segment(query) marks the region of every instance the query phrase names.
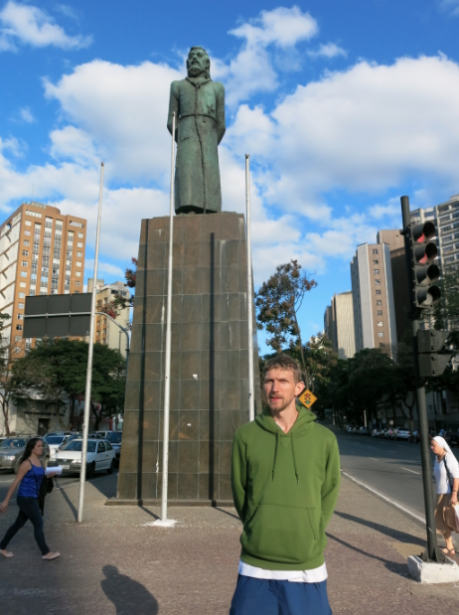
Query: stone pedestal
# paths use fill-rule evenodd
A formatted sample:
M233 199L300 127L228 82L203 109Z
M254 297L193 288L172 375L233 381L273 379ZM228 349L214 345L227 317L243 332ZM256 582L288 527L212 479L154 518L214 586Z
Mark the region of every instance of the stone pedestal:
M231 502L230 471L232 438L237 428L248 420L248 353L246 249L244 216L234 213L222 213L211 215L177 215L174 220L173 262L172 341L169 483L169 504L203 504ZM127 385L117 503L157 503L161 497L165 351L169 226L169 217L142 220L137 273L133 326ZM257 349L254 353L256 413L261 410Z

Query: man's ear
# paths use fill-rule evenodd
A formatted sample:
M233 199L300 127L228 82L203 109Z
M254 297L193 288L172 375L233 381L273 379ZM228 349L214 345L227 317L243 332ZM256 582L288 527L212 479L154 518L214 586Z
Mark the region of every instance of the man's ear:
M305 390L306 386L304 382L302 381L301 381L297 383L296 388L296 397L297 397Z

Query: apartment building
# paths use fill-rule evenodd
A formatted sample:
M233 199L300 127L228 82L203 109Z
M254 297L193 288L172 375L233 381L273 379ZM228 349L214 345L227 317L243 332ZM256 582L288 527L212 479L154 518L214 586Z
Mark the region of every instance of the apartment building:
M380 243L374 244L365 243L358 246L354 257L351 262L351 274L355 337L355 351L359 352L365 348L378 348L382 346L389 346L393 355L393 350L397 342L397 336L390 249L389 245Z
M120 351L122 355L126 357L126 336L117 325L110 321L110 319L102 315L96 314L96 318L94 334L94 341L103 344ZM104 280L98 279L96 286L96 310L108 305L112 303L117 296L119 296L129 299L130 293L123 282L117 281L117 282L105 284ZM117 311L116 320L122 328L128 328L129 324L130 309L127 308ZM88 280L88 292L92 292L94 284L93 277Z
M58 208L33 201L23 204L0 225L0 312L9 314L10 320L6 321L3 334L3 343L11 347L13 353L17 356L21 356L25 349L33 345L33 340L24 340L22 335L25 301L25 296L56 294L78 293L83 291L84 269L87 223L85 219L69 215L63 215Z
M324 318L325 332L331 341L334 350L340 359L348 359L353 357L356 351L355 342L355 330L352 291L335 294L331 301L331 305L327 307Z

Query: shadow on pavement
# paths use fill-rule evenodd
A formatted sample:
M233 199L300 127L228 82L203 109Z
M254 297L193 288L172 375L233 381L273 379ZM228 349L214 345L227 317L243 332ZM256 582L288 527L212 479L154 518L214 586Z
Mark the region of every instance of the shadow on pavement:
M371 521L366 520L344 512L336 511L334 514L344 519L366 526L401 542L414 544L418 544L422 547L426 546L421 538L393 528Z
M238 516L221 508L217 507L214 507L214 509L218 511L234 518L239 521L240 520Z
M59 489L56 489L62 496L66 503L71 510L75 520L77 520L77 510L69 498L64 488L57 484L58 488Z
M157 601L153 595L141 584L127 576L119 573L117 567L109 565L105 565L102 570L106 578L101 581L101 587L107 597L115 606L117 615L129 613L134 613L137 615L157 615L159 609Z
M347 548L352 550L360 554L369 558L377 560L383 563L389 571L404 577L408 576L407 570L407 566L406 562L401 563L389 560L378 556L354 546L347 542L327 532L327 536L331 539Z

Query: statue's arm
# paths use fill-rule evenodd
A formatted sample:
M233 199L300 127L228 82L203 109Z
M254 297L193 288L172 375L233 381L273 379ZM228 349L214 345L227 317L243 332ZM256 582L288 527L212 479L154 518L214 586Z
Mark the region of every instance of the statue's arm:
M172 82L171 86L170 95L169 110L167 126L168 130L172 134L173 113L175 112L176 126L176 133L175 137L177 141L177 131L179 116L179 88L177 82Z
M224 86L219 83L217 93L217 127L218 143L220 143L224 135L226 130L225 113L225 93Z

